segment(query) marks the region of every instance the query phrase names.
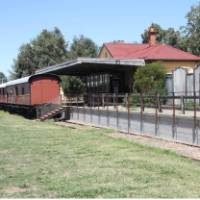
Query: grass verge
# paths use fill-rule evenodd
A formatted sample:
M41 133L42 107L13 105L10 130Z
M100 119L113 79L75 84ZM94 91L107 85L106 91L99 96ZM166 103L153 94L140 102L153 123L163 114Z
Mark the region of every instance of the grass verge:
M200 197L200 162L189 159L179 156L172 152L139 144L120 138L114 138L110 136L111 130L89 128L75 129L58 126L51 122L40 122L28 120L21 117L2 112L0 112L0 197L8 198L13 197L25 198L36 197L51 198L56 197L58 198L83 197L87 198L102 197L110 198L115 197L121 198L122 197L166 197L175 198Z

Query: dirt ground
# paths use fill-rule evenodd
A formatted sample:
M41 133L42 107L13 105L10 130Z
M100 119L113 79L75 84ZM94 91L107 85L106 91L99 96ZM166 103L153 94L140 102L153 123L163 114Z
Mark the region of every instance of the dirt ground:
M117 138L122 138L142 144L154 147L158 147L164 149L170 150L175 152L180 155L187 157L189 157L196 160L200 160L200 147L192 146L180 143L175 142L167 141L160 139L148 137L144 136L132 135L116 132L114 133L112 133L111 136Z
M147 145L152 147L156 147L164 149L173 151L180 155L191 158L195 160L200 160L200 147L189 145L171 141L168 141L161 139L154 138L146 136L138 135L132 135L115 131L113 133L109 134L111 137L116 138L122 138L127 140L136 142L142 144ZM55 124L59 125L75 129L80 129L92 127L88 124L85 125L81 123L76 123L71 121L69 122L58 122Z
M5 191L7 193L11 193L9 194L15 193L19 193L27 191L25 190L27 189L16 187L8 187L10 188L6 188Z
M55 122L55 124L60 126L67 127L71 129L79 129L77 130L89 128L91 126L86 125L79 123L81 124L76 123L78 124L75 123L65 122Z

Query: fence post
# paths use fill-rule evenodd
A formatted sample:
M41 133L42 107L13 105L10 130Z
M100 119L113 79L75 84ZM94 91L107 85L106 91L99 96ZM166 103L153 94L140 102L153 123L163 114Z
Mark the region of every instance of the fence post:
M193 72L193 98L194 102L193 100L194 104L193 109L194 110L193 119L193 142L194 144L197 138L197 144L198 142L197 135L198 137L197 132L197 121L196 117L197 119L196 114L196 92L195 77L195 72Z
M160 114L162 111L162 105L160 95L158 95L158 107Z
M142 109L144 113L145 109L145 102L144 104L145 100L144 102L145 98L142 93Z
M129 106L128 105L128 93L126 93L125 96L125 107Z
M116 120L117 130L119 127L119 122L118 109L118 96L116 93L115 97L115 101L116 115Z
M105 108L105 103L104 94L102 94L102 107Z
M175 113L176 115L175 110L175 96L173 91L172 94L172 104L173 108L172 119L172 138L174 139L176 135L176 140L177 138L176 123L176 118Z
M78 95L76 99L77 101L76 100L77 108L77 118L79 121L79 112L78 99Z
M129 96L129 94L127 94L127 106L128 120L128 135L130 132L130 104L129 99L130 101Z
M98 124L100 124L100 107L99 109L100 103L100 94L97 94L97 98L98 108Z
M82 120L86 121L86 98L84 94L84 96L83 109L84 114L83 112L84 116L83 117L84 119Z
M193 143L195 143L195 140L198 144L198 139L197 128L197 124L196 109L196 93L194 90L194 96L193 94L194 102L194 108L193 106L194 111L193 120Z
M73 114L74 110L74 107L72 106L74 105L70 106L70 119L74 119L74 112Z
M106 98L107 102L106 101L107 105L107 108L106 106L107 109L106 108L107 117L107 126L109 127L110 122L109 119L109 96L108 94Z
M115 92L112 96L113 107L114 109L116 105L115 104Z
M156 95L155 98L155 133L156 137L158 133L158 116L159 102L159 95Z
M143 114L144 110L143 99L143 95L141 92L140 97L140 103L141 101L140 106L140 131L142 134L143 130Z
M91 93L90 96L90 122L92 123L93 120L92 115L92 110L93 102L93 98L91 97L93 97Z
M184 96L181 96L181 110L182 114L185 114L185 110L184 101Z

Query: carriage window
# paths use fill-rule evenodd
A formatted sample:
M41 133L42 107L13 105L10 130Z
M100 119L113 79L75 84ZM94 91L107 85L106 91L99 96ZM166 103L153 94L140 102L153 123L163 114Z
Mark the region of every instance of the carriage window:
M29 84L26 84L25 87L25 93L28 94L29 92Z
M10 96L12 96L14 93L14 88L10 88L7 90L7 94Z
M15 90L15 94L18 95L18 87L16 85Z
M25 93L25 90L23 86L22 88L22 95L26 94Z

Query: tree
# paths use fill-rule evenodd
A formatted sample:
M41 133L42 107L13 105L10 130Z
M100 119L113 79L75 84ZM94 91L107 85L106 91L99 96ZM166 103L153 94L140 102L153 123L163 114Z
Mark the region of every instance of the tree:
M23 45L20 48L19 53L17 57L18 58L14 60L13 71L11 71L11 79L19 78L23 77L27 75L33 74L37 68L36 66L37 66L34 59L35 53L31 44L28 43Z
M58 28L56 28L52 31L43 30L41 34L34 40L32 41L33 49L35 52L35 61L37 64L37 68L41 68L47 66L57 64L64 61L67 57L67 45L65 41L64 37L61 32Z
M82 80L78 77L72 76L63 76L62 78L61 76L62 82L62 87L65 95L68 96L73 96L79 94L83 94L85 90L85 85Z
M152 26L156 29L157 33L157 35L156 39L158 43L161 43L164 35L164 31L159 24L153 23L152 22ZM148 31L150 30L146 29L145 28L144 33L141 34L142 39L142 43L148 43Z
M7 78L3 72L0 72L0 84L4 82L7 82Z
M79 37L74 37L73 41L70 47L70 57L74 58L79 57L96 57L98 52L98 48L96 44L89 38L86 37L82 35Z
M165 89L165 74L166 74L164 66L160 63L159 62L155 62L153 63L147 64L143 67L138 68L135 74L134 75L134 87L137 91L138 92L147 94L151 93L152 94L157 94L164 95L166 90Z
M163 35L162 42L163 43L170 45L177 48L182 49L181 45L180 44L182 39L181 35L179 31L174 30L174 28L168 28L168 29L163 31Z
M68 57L67 44L64 39L64 37L61 32L58 28L56 28L52 31L44 30L33 40L29 43L25 44L20 47L19 52L17 57L14 61L13 70L11 73L11 77L14 78L19 78L28 75L34 74L34 73L37 69L62 62Z
M179 31L177 31L173 28L163 29L159 24L153 23L152 26L156 29L157 33L157 37L156 38L158 43L164 43L172 46L177 48L181 48L181 44L180 46L181 40L181 35ZM148 30L146 29L142 35L141 35L143 44L144 43L148 43Z
M185 36L185 38L183 44L183 45L186 50L191 52L196 55L200 56L200 2L198 2L198 4L194 6L192 6L190 11L186 14L187 22L186 26L182 27L183 32Z

